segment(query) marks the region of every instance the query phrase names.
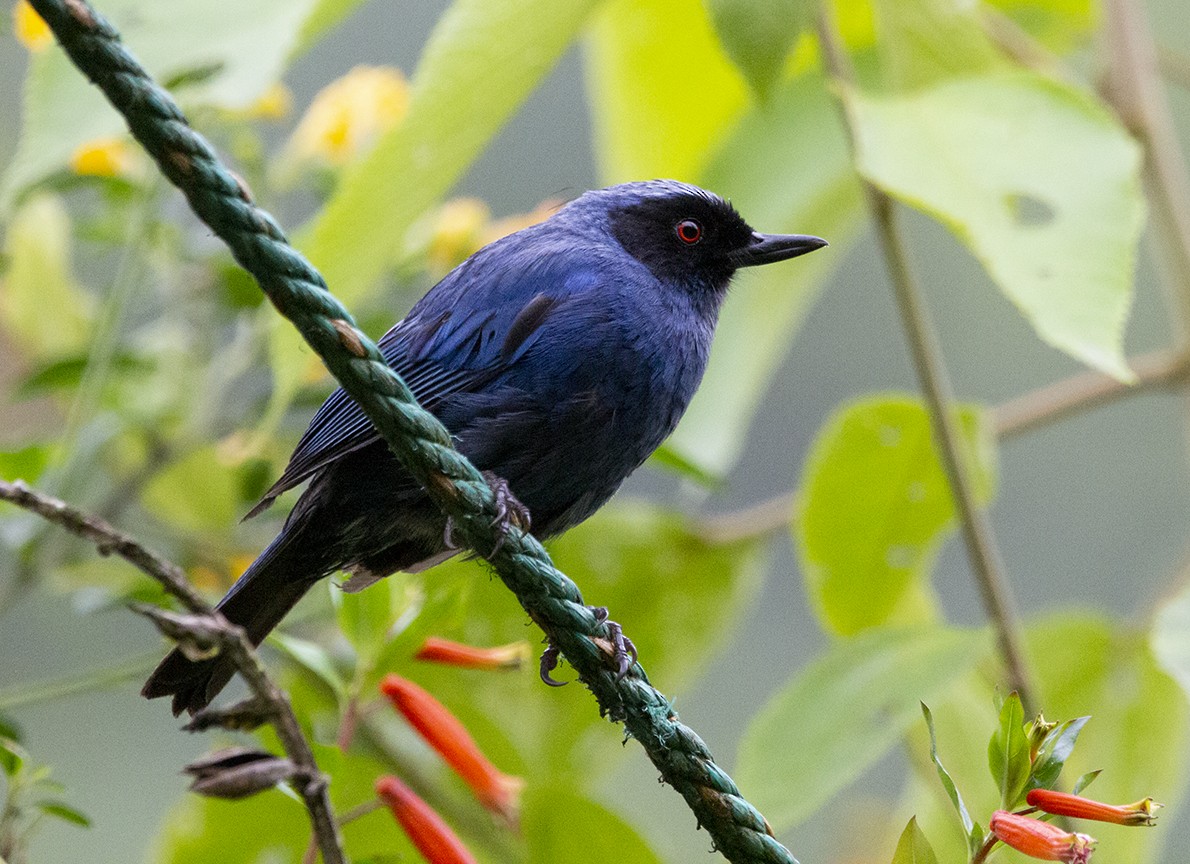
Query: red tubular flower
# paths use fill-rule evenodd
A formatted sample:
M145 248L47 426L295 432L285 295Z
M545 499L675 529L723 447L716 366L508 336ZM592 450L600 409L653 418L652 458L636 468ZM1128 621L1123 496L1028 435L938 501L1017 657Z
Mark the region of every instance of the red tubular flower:
M1028 856L1044 860L1065 862L1065 864L1087 864L1096 841L1087 835L1067 832L1053 825L1028 817L997 809L993 814L989 827L998 840Z
M389 808L402 828L427 861L431 864L477 864L476 860L458 837L443 820L438 813L397 778L390 776L383 776L376 781L375 792Z
M460 721L443 705L429 693L414 683L394 674L389 674L382 681L380 690L423 738L466 783L484 806L513 825L517 823L520 793L523 787L523 779L502 773L486 758Z
M414 656L419 660L448 664L468 668L485 669L520 668L524 663L529 653L528 643L523 641L501 646L486 648L472 646L436 637L428 637Z
M1152 797L1127 805L1109 805L1079 796L1057 791L1041 789L1034 789L1029 792L1026 798L1029 805L1047 813L1124 825L1143 825L1150 826L1155 824L1155 811L1163 806L1153 801Z

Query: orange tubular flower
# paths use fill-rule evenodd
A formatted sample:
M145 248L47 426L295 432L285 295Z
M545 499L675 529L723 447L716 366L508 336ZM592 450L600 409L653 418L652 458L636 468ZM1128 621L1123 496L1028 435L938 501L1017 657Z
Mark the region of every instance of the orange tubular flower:
M523 641L502 646L484 648L472 646L436 637L428 637L414 656L419 660L440 663L468 668L485 669L519 668L524 664L529 652L528 643Z
M464 781L484 806L512 825L518 823L519 797L524 784L521 778L503 774L486 758L460 721L443 705L424 689L410 681L394 674L389 674L383 679L380 690L423 738Z
M402 828L427 861L431 864L476 864L476 860L458 837L441 818L438 813L397 778L385 775L377 780L375 786L376 793L389 808Z
M1065 864L1087 864L1096 841L1087 835L1067 832L1053 825L1028 817L997 809L993 814L989 827L998 840L1028 856L1044 860L1065 862Z
M1150 826L1155 824L1155 811L1163 806L1153 801L1152 797L1127 805L1110 805L1075 795L1052 790L1034 789L1028 793L1026 800L1029 805L1047 813L1123 825L1143 825Z

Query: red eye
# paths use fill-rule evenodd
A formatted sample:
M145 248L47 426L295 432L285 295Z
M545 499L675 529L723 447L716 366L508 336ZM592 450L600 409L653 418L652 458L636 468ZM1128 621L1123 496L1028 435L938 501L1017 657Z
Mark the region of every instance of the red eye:
M684 244L693 245L697 243L701 240L703 233L702 226L696 221L687 219L681 221L676 224L675 229L677 236Z

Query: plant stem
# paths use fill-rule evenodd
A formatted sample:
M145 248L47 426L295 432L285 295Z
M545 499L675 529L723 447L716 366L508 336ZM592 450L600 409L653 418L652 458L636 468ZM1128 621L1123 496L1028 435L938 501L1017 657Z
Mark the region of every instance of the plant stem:
M1006 668L1009 686L1018 693L1026 707L1033 704L1032 689L1023 655L1019 622L990 520L976 500L969 462L953 411L954 396L935 331L919 287L911 269L892 199L865 179L862 184L875 224L917 373L930 414L934 435L957 509L969 559L982 596L984 607L996 630L998 646ZM826 0L819 18L820 43L830 75L845 88L854 80L837 36ZM840 95L845 125L855 148L854 122L849 113L845 95Z
M1163 256L1183 342L1190 341L1190 185L1177 136L1158 70L1157 52L1143 5L1135 0L1106 0L1104 31L1109 63L1104 93L1121 120L1140 141L1145 150L1144 177Z
M1127 384L1099 372L1087 371L1028 392L1001 404L995 410L996 435L1001 441L1029 432L1087 410L1154 389L1182 385L1190 373L1190 357L1171 350L1161 350L1129 359L1129 365L1138 378L1133 384Z
M0 498L39 515L45 519L95 544L101 555L116 554L156 580L191 612L205 618L209 627L220 634L220 648L233 662L255 696L272 707L272 724L287 755L301 769L291 782L304 800L325 864L346 864L341 837L331 809L326 778L319 770L310 745L303 733L287 696L270 678L243 630L227 621L218 611L211 608L177 565L163 558L99 518L86 514L62 501L31 489L21 481L10 483L0 480Z

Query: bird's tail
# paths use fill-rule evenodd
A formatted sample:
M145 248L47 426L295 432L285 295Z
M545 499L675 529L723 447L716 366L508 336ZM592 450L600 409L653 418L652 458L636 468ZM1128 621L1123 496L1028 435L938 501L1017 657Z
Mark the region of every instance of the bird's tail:
M259 645L324 572L304 579L302 574L309 573L309 562L302 562L296 551L283 531L240 577L217 607L230 622L243 628L253 645ZM198 662L189 659L176 647L158 666L146 682L140 694L148 699L173 696L172 709L175 716L184 710L192 714L207 706L231 679L235 670L230 660L221 654Z

